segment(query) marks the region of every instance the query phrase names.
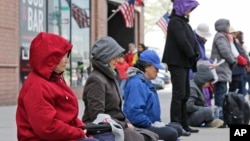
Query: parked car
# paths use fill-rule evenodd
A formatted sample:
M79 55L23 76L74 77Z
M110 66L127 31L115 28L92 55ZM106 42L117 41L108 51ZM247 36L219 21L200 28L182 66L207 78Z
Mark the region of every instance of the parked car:
M165 84L169 84L170 82L170 73L167 71L163 70L159 70L159 73L158 71L157 77L163 80Z
M164 89L165 84L163 80L161 78L157 77L155 79L151 80L151 81L157 90L162 89Z
M170 79L171 81L170 76L170 71L169 73L168 68L166 64L162 63L162 65L166 68L163 70L159 70L158 74L157 75L156 79L152 80L152 83L155 85L156 89L164 89L165 85L170 83L171 82Z

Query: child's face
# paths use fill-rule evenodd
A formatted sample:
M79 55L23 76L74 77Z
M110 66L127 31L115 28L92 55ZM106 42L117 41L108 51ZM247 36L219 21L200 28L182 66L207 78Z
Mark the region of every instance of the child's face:
M119 62L123 62L124 61L124 57L120 57L119 60Z

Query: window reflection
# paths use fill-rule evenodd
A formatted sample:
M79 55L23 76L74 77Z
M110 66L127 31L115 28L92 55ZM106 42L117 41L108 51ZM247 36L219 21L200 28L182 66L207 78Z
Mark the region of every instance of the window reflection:
M70 1L68 0L49 0L48 24L49 32L57 33L57 34L61 35L70 41L70 33L71 35L71 43L73 44L73 48L71 52L71 64L72 65L68 64L66 71L64 75L66 81L70 86L70 65L71 67L71 86L82 86L84 83L87 77L86 69L89 65L89 61L90 35L90 0L71 0L72 8L72 17L71 21L72 25L72 29L70 32L70 5L69 7Z

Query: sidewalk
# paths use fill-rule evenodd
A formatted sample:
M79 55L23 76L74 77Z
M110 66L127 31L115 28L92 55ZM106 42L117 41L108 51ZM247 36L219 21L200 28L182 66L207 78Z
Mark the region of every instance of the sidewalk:
M16 107L15 105L13 106L0 106L0 141L17 141L16 134L16 130L15 115ZM191 134L191 136L187 137L180 137L181 141L229 141L229 128L199 128L200 132ZM169 122L170 117L170 112L171 90L171 84L165 86L167 87L163 90L158 91L160 99L161 105L161 109L162 119L165 123ZM79 99L79 117L81 118L83 111L84 106L83 102Z

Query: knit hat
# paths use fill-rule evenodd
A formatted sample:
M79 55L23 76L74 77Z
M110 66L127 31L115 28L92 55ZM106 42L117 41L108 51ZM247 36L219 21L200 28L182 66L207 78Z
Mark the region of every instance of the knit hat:
M237 32L231 25L229 28L229 33L233 33Z
M203 23L199 24L197 28L195 30L196 34L203 38L207 38L211 36L211 34L209 30L209 26L206 24Z
M96 41L91 50L91 53L94 59L98 60L105 64L106 64L115 57L123 53L125 49L122 48L112 37L106 36L107 37L103 37Z
M194 78L193 78L196 84L200 86L204 85L206 82L212 82L214 80L214 76L212 72L207 65L201 64L199 66L198 64L197 71L194 75Z

